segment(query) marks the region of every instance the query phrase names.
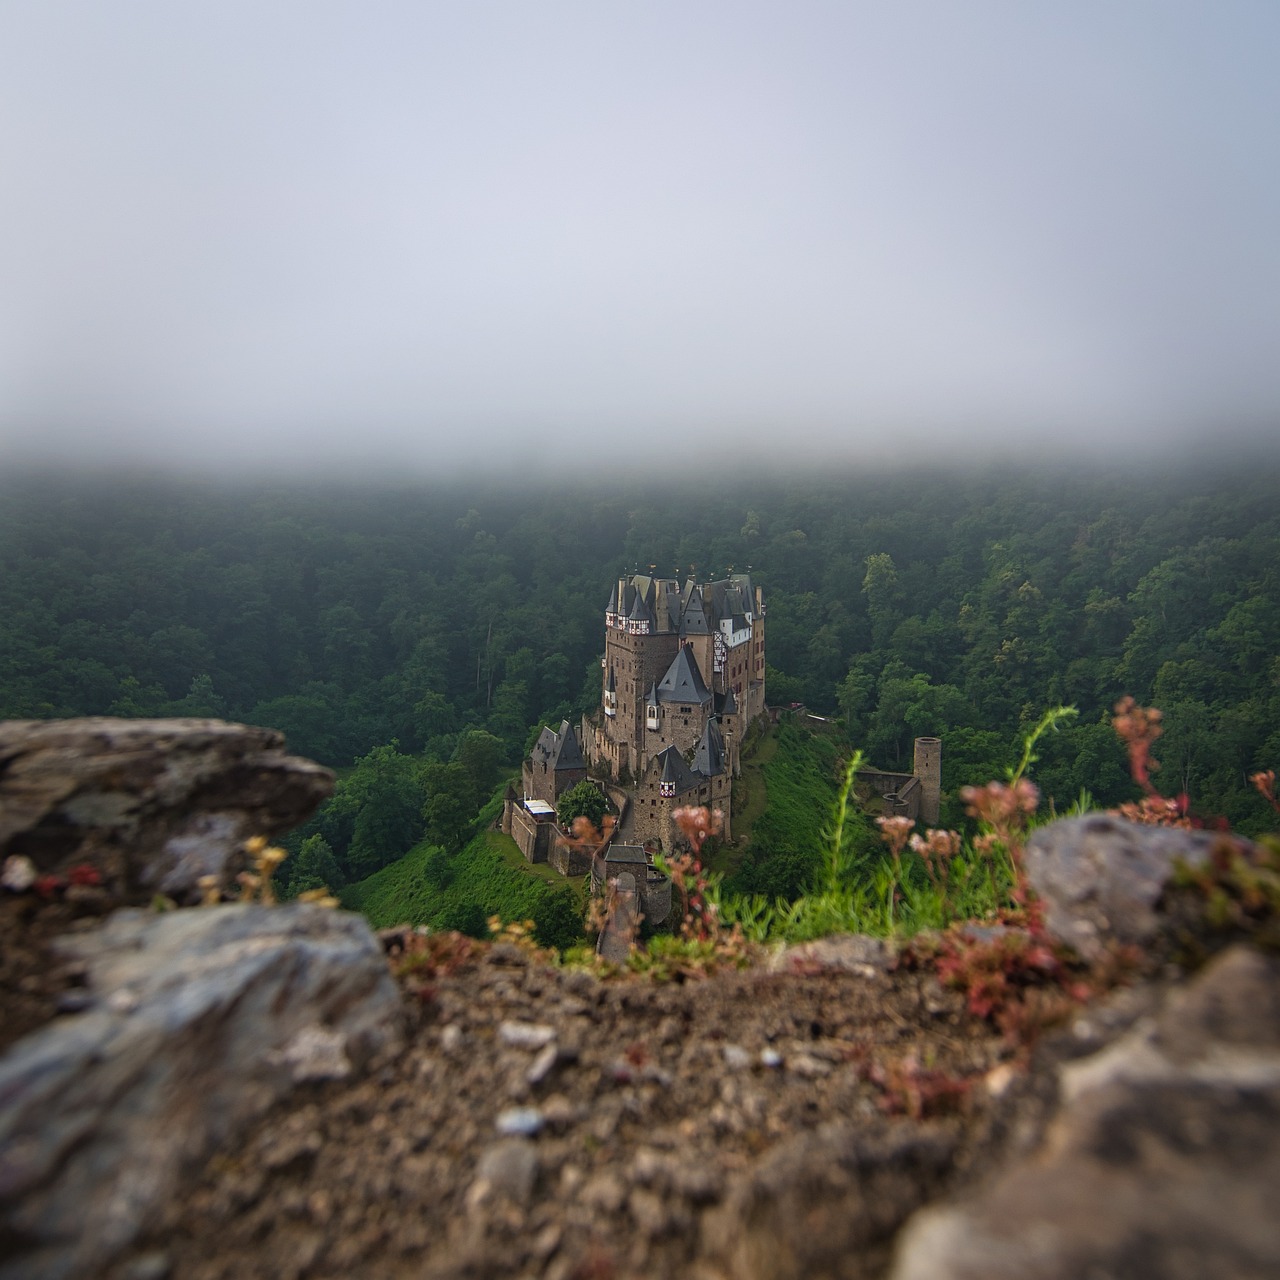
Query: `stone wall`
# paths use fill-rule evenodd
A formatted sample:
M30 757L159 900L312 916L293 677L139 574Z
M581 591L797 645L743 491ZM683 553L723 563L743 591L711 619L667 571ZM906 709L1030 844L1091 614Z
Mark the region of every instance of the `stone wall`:
M526 860L532 863L547 863L551 844L551 834L556 828L551 820L539 820L531 814L518 801L511 805L507 832L517 844Z
M914 822L920 819L920 806L923 793L919 779L914 775L872 770L858 770L857 780L868 785L882 798L886 814L893 816L906 816Z
M549 863L562 875L567 877L585 875L591 871L594 856L590 849L583 849L561 837L552 839L550 844Z

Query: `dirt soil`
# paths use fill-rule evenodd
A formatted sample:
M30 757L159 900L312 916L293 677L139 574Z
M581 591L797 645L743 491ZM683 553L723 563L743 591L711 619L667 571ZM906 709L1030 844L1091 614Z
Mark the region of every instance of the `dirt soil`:
M1052 1108L1054 1091L1047 1065L1071 1034L1038 1052L1044 1063L1030 1071L996 1030L966 1013L962 995L943 986L933 972L867 953L865 941L823 942L821 955L758 956L750 968L652 977L561 968L513 943L479 944L442 938L426 967L401 975L407 1031L404 1047L358 1079L303 1086L235 1147L220 1151L174 1200L152 1234L100 1274L103 1280L207 1280L252 1277L545 1277L549 1280L625 1280L629 1277L879 1277L888 1273L895 1231L916 1208L973 1180L1011 1148L1032 1142ZM36 903L7 897L0 938L0 1024L4 1043L81 1003L82 974L50 961L46 948L52 936L96 922L95 904Z
M35 894L16 895L0 892L0 1052L60 1013L78 1012L88 1001L83 996L84 967L55 957L49 948L53 940L66 933L96 927L106 906L106 895L91 891L70 900L45 901Z
M974 1173L1002 1148L1018 1110L1038 1105L1026 1077L1001 1067L1010 1050L989 1027L965 1015L961 998L924 972L825 969L813 963L659 982L557 969L508 943L478 948L453 971L404 978L410 1025L406 1048L360 1081L308 1086L237 1147L218 1154L150 1237L107 1273L114 1280L160 1278L537 1276L560 1280L693 1275L883 1275L889 1263L892 1234L913 1209ZM808 1176L825 1184L792 1211L786 1196ZM743 1264L733 1251L761 1243L780 1256Z

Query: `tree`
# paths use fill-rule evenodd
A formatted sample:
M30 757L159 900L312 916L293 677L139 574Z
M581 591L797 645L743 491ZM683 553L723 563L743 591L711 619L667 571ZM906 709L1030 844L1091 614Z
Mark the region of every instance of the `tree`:
M460 762L453 761L447 764L432 762L424 766L423 775L427 794L422 812L428 838L448 851L456 851L466 843L477 807L473 802L473 789L466 770Z
M600 829L607 807L607 800L603 792L591 781L584 779L562 795L557 805L557 818L561 826L570 830L575 819L580 816L586 816L595 828Z
M453 758L462 768L470 788L470 808L473 813L488 799L503 771L504 744L498 737L483 730L474 729L461 734Z
M336 714L331 702L318 694L287 694L257 703L245 717L249 723L281 730L285 735L289 748L297 753L330 765L339 763L333 731Z
M351 775L338 784L337 790L356 803L356 815L346 859L352 879L359 880L403 856L422 837L424 793L421 766L412 758L399 753L395 740L389 744L375 748L359 761Z
M440 931L455 931L479 939L484 939L490 936L485 912L480 904L474 901L457 900L449 903L441 912L436 921L436 928Z
M303 892L322 887L334 892L346 883L332 848L321 834L314 834L304 840L298 853L284 864L287 881L287 896L292 898Z
M583 936L583 914L571 892L566 889L542 895L533 909L532 916L535 934L541 945L562 950L581 941Z
M884 551L867 557L865 574L862 586L872 624L872 643L877 649L886 647L893 632L901 619L900 604L901 597L898 584L898 573L892 556Z
M451 857L444 849L438 848L433 851L426 860L423 867L423 875L428 884L441 891L449 887L455 875Z

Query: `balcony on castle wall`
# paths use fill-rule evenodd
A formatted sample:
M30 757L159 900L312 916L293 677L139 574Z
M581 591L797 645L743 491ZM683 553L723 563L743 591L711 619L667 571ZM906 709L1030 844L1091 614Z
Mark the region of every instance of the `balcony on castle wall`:
M659 722L656 710L650 712L646 719L646 725L647 729L655 731L659 729Z

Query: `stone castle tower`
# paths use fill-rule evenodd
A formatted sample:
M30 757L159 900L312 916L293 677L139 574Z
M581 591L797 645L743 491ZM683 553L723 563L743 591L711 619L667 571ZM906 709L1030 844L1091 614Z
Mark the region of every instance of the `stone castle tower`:
M920 737L915 739L913 773L920 783L921 793L919 804L919 819L930 826L936 826L939 820L941 791L941 740L936 737Z

